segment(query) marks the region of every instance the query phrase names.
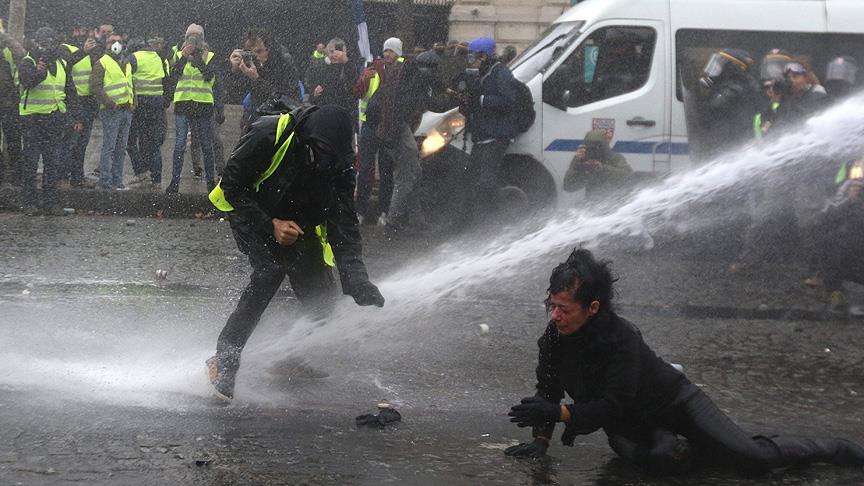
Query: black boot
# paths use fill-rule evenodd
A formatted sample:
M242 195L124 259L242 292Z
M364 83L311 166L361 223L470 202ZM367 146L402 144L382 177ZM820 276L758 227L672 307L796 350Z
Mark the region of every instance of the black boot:
M864 467L864 447L851 441L843 439L817 439L793 437L773 437L769 439L778 447L781 455L781 466L806 464L818 462L828 463L840 466L851 466Z

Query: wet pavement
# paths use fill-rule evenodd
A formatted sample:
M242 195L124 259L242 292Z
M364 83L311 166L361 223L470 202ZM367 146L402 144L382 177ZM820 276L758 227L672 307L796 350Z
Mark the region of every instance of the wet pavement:
M532 391L537 340L547 321L541 301L548 272L567 253L528 260L521 278L479 283L419 308L425 289L393 287L405 280L399 270L413 262L434 262L472 245L439 236L386 241L375 226L364 227L366 261L373 281L380 283L389 303L381 310L357 309L344 297L331 321L296 320L299 308L287 289L277 296L249 343L240 374L235 403L225 408L208 399L203 365L248 276L247 264L232 241L227 223L216 219L171 219L86 216L28 218L16 213L0 213L0 456L0 484L566 484L863 484L864 471L820 466L747 479L730 472L702 471L677 479L643 476L617 460L600 433L580 437L573 449L554 443L547 461L522 461L504 457L502 450L529 435L507 422L507 408ZM683 364L687 375L748 430L864 439L864 338L864 321L818 319L825 295L800 284L806 272L793 262L728 274L728 261L670 247L660 251L609 254L620 277L618 303L621 314L637 323L649 344L666 360ZM397 406L404 422L384 430L356 429L353 417L372 412L382 399Z

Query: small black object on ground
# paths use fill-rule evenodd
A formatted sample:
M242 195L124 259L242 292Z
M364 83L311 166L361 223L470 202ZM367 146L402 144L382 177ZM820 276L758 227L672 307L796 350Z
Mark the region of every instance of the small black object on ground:
M357 427L383 428L389 424L395 423L401 421L401 414L388 403L382 403L378 405L378 414L366 414L356 417L356 423Z

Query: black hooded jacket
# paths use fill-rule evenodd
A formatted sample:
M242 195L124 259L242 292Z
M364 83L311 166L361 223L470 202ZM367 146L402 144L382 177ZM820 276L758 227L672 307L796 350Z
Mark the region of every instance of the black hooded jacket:
M650 422L652 416L681 398L679 394L689 382L686 377L656 355L643 340L640 332L633 324L610 311L602 311L574 335L560 335L554 322L550 322L539 341L539 360L537 371L537 395L553 403L559 403L566 393L575 401L568 406L572 418L561 438L565 445L572 445L576 435L589 434L601 428L607 431L626 430L641 427ZM548 424L544 427L535 428L535 435L551 436L555 424Z
M272 237L273 231L272 219L293 220L302 228L305 234L312 235L317 225L326 225L328 240L332 246L344 290L368 278L361 254L361 238L353 202L355 176L351 161L350 121L340 108L333 106L299 108L292 112L293 118L279 141L275 140L280 114L265 114L252 124L250 130L242 137L227 162L220 184L226 199L235 208L231 214L232 222L249 226L251 230ZM321 141L340 155L337 164L323 168L315 160L308 144L313 139ZM297 132L277 170L256 191L254 186L256 181L269 167L275 153L292 132ZM320 112L318 116L312 116L316 111ZM343 115L346 123L341 123Z

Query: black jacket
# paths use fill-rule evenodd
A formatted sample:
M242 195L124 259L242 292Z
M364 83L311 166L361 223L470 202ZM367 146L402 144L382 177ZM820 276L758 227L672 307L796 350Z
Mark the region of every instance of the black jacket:
M481 97L476 108L470 115L470 129L472 133L472 139L475 143L491 140L511 139L518 135L516 119L516 105L518 101L518 95L513 74L507 66L496 62L481 77L479 81L479 93Z
M589 434L603 427L607 432L645 426L653 416L681 398L679 394L689 382L686 377L656 355L643 340L640 332L636 327L613 312L602 311L574 335L560 336L554 322L550 322L539 342L539 363L537 369L537 395L558 404L566 393L575 401L568 406L572 418L561 438L565 445L572 445L576 435ZM535 428L534 434L550 437L555 424L548 424L544 427Z
M274 47L270 49L270 55L266 64L262 65L255 61L259 76L257 80L253 80L241 73L229 71L226 77L226 90L230 101L234 103L242 103L243 98L251 91L252 107L254 111L265 102L279 94L284 94L296 100L301 99L298 75L296 68L285 56L280 50Z
M339 64L317 64L310 67L309 79L310 83L305 89L310 94L312 103L319 106L330 105L336 105L346 109L350 114L357 110L357 102L353 94L353 87L363 68L350 58L347 63ZM321 96L314 96L314 92L317 85L322 86L323 90Z
M315 170L310 157L310 150L295 137L280 166L256 191L253 184L270 165L274 153L302 119L317 108L295 110L294 117L277 145L275 138L279 115L261 116L240 140L226 164L220 184L226 199L234 208L231 218L236 222L249 225L255 231L273 238L272 218L294 220L303 230L306 235L314 235L315 226L326 224L328 240L332 246L343 287L346 292L360 281L368 281L368 276L362 258L361 237L353 201L355 174L352 166L348 166L342 171L322 174Z

